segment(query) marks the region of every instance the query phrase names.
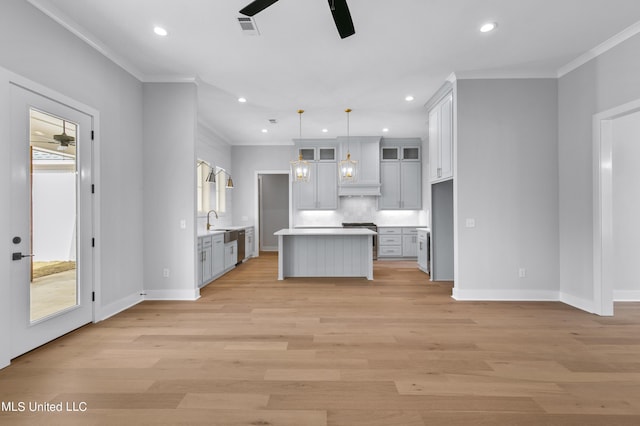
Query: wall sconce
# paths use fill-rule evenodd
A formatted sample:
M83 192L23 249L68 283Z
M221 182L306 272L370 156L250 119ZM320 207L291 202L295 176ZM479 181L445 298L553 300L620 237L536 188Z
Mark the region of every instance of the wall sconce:
M216 183L216 176L223 174L227 176L226 181L226 189L233 189L234 187L233 181L231 175L223 169L221 169L216 172L214 167L205 161L198 161L197 168L204 164L209 168L209 172L205 180L207 182L212 183Z

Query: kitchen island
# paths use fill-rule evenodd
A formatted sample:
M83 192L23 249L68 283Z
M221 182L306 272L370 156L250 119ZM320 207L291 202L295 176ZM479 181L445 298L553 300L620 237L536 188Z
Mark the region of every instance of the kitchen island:
M278 238L278 279L282 280L286 277L363 277L373 281L373 237L377 233L369 229L353 228L305 228L303 229L283 229L274 233Z

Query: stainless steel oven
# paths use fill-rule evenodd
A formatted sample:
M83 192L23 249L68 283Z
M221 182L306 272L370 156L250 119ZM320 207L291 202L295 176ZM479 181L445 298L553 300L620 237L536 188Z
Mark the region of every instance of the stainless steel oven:
M373 223L342 223L343 228L364 228L369 229L377 233L377 225ZM373 260L377 260L377 235L374 235L372 239L373 243Z

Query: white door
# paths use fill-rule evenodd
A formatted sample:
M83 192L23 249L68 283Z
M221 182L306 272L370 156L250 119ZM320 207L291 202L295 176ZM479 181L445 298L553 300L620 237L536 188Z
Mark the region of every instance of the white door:
M20 355L92 321L93 317L92 198L91 192L92 132L92 117L55 101L12 84L11 89L10 145L11 165L11 211L12 255L10 288L12 312L11 358Z

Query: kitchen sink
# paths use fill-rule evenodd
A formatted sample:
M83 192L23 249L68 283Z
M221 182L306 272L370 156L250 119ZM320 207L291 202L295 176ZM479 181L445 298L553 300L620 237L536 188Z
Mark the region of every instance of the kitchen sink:
M223 230L225 231L224 236L224 242L226 243L239 240L238 239L238 231L236 230Z

